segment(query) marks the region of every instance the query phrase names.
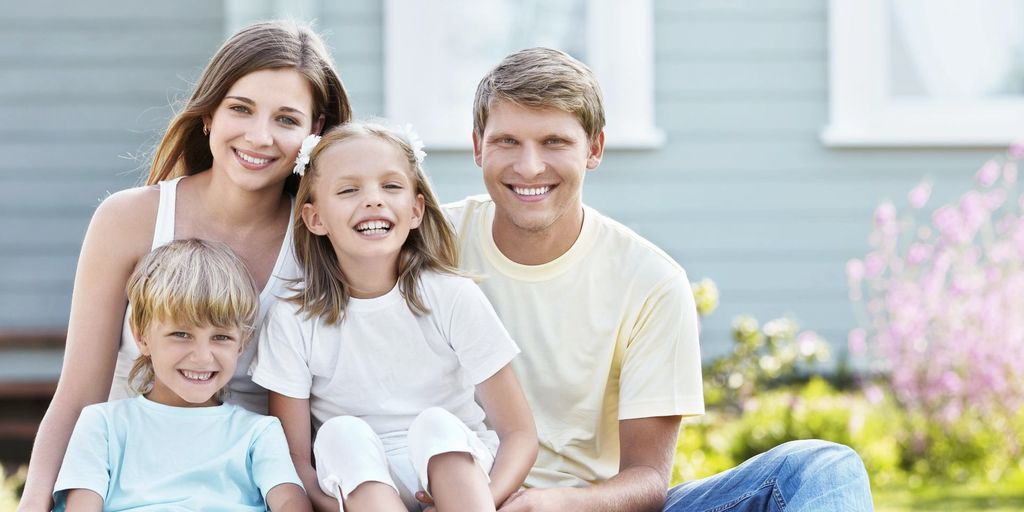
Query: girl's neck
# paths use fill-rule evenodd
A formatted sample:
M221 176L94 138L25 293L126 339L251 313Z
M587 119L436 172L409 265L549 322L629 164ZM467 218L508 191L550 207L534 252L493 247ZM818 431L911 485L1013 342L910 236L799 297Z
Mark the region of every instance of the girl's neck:
M350 290L350 295L357 299L371 299L385 295L393 289L397 283L398 277L398 254L391 257L381 257L365 260L350 259L338 260Z

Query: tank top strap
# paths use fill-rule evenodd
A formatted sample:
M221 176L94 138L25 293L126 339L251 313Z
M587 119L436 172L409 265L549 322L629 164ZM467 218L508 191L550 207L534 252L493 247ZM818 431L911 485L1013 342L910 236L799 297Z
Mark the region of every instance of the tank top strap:
M175 217L176 189L179 182L184 176L169 180L159 182L160 195L152 245L152 249L165 245L174 240L175 226Z

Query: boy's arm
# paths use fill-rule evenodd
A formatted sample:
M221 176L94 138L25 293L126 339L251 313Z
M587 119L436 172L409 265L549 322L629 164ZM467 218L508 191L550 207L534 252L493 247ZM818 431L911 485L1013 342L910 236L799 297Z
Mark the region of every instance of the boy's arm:
M267 505L271 512L312 512L311 504L306 494L300 486L289 483L283 483L272 488L267 494Z
M81 512L102 511L103 505L103 498L94 491L86 489L72 489L68 491L66 501L66 512Z
M524 394L510 365L506 364L503 368L476 386L478 397L490 424L499 436L500 443L490 475L490 488L495 501L495 506L500 507L512 493L519 489L536 460L538 449L537 433L533 417Z
M605 482L584 488L527 489L512 496L499 511L504 512L585 510L597 512L610 511L638 512L645 511L660 511L664 505L681 416L668 416L625 420L619 421L620 439L620 472Z
M279 418L283 427L289 450L293 463L307 494L312 501L314 508L319 512L337 512L339 507L336 499L326 494L321 490L311 458L312 452L310 412L308 399L298 399L285 396L274 392L269 392L269 410L270 414Z

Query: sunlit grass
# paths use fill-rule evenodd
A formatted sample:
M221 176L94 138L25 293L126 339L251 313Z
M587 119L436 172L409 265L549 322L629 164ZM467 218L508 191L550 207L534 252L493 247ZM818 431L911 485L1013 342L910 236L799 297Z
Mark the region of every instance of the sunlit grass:
M1015 478L992 483L964 485L950 484L925 484L916 489L883 489L874 491L874 500L877 512L934 511L982 511L1005 512L1024 510L1024 475L1018 474Z

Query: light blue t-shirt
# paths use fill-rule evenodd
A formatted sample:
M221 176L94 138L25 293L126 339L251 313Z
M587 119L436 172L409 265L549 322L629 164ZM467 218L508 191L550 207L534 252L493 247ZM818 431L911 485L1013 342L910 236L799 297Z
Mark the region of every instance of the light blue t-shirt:
M104 498L104 511L132 510L137 511L266 511L266 493L279 484L290 483L301 485L291 460L283 430L277 418L258 415L232 404L190 408L168 406L139 397L92 405L84 408L72 434L55 486L56 511L64 511L67 489L91 489Z

